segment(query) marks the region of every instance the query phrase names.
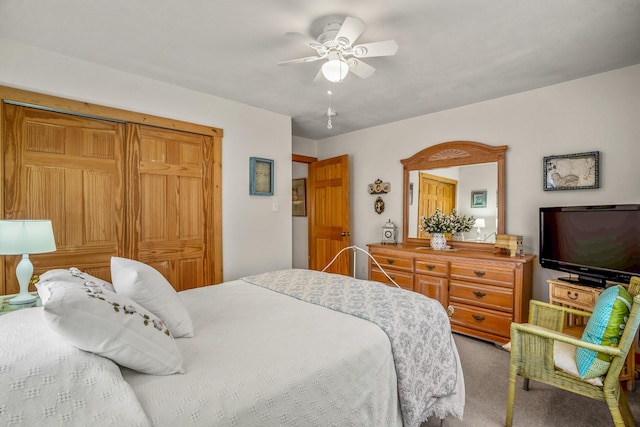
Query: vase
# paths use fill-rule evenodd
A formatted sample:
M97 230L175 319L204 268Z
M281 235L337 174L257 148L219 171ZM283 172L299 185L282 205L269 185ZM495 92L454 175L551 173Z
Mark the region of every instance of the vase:
M432 233L431 235L430 244L433 250L444 250L447 248L445 235L442 233Z

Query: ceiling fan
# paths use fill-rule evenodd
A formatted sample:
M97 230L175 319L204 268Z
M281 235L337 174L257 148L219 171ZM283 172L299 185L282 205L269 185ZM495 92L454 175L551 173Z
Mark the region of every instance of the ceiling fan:
M316 39L294 32L286 32L285 36L293 38L314 49L318 55L281 62L277 65L287 65L312 62L327 59L313 81L319 81L323 77L332 82L342 82L347 75L349 71L361 78L368 78L375 72L375 68L360 60L360 58L388 56L392 56L397 52L398 46L394 40L390 40L354 45L355 41L363 32L366 26L362 20L354 17L329 16L320 19L324 20L321 32Z

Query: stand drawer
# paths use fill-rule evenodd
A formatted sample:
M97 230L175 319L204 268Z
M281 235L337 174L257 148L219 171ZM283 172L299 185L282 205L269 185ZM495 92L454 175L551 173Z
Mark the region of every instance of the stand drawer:
M599 295L599 290L585 289L586 288L581 289L574 286L558 284L554 284L556 285L551 287L551 296L550 301L554 303L558 303L576 308L580 308L591 312Z

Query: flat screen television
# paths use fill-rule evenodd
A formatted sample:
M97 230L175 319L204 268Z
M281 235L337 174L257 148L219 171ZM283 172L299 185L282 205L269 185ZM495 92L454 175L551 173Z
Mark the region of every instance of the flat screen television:
M560 279L596 287L604 287L607 281L628 283L631 276L640 275L640 205L626 205L579 206L567 207L543 207L539 209L539 261L542 267L577 275L575 277L561 277Z

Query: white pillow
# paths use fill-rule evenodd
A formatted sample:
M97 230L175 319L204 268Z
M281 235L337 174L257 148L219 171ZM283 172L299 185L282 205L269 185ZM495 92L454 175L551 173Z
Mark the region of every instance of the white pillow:
M141 262L125 258L111 257L111 272L113 283L117 293L125 295L132 299L142 306L162 319L166 324L174 337L194 337L194 331L192 321L187 310L173 286L166 280L162 274L152 267Z
M554 365L558 368L567 373L578 378L580 378L576 361L576 346L559 341L554 341ZM603 377L597 377L589 379L583 379L587 382L597 386L603 386Z
M106 281L84 272L75 267L72 267L68 269L55 269L49 270L39 275L39 281L36 288L40 282L52 281L54 280L65 281L83 284L87 282L92 282L98 285L102 285L106 289L112 292L116 292L112 284Z
M121 365L143 373L158 375L165 375L184 372L182 365L182 356L174 340L164 322L125 296L105 290L101 286L89 285L60 281L41 282L37 290L44 306L43 314L45 322L56 332L78 348L106 357Z

